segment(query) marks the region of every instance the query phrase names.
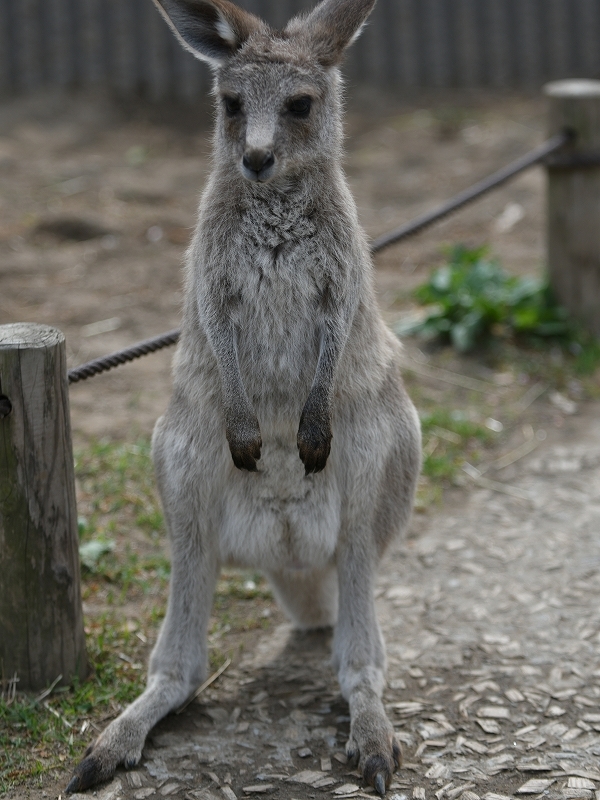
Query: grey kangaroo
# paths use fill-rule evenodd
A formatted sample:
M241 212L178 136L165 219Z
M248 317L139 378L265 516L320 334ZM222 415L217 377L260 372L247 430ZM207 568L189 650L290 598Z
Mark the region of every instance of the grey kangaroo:
M342 169L341 85L338 67L347 46L356 38L376 0L323 0L311 13L294 18L280 32L226 0L156 0L157 6L184 46L213 67L216 108L213 169L201 199L197 226L187 261L186 297L181 338L175 358L173 397L154 431L153 452L156 476L172 546L172 576L166 617L150 659L147 686L143 694L102 732L76 769L67 791L80 791L112 776L117 766L138 764L147 734L160 719L184 702L205 678L207 666L207 628L216 578L222 563L263 569L278 600L299 629L334 626L333 661L351 718L347 755L357 762L366 782L383 796L400 761L400 748L382 704L386 662L384 644L376 616L373 591L378 563L390 542L407 525L420 466L420 428L417 414L402 385L399 343L384 325L376 304L369 251Z

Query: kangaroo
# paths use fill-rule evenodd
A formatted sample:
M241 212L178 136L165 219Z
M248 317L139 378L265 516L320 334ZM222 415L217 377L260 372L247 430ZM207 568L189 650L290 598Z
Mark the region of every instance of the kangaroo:
M197 227L188 253L182 334L174 362L174 391L166 413L156 424L153 439L155 473L172 547L172 574L167 612L149 663L147 688L91 745L66 790L81 791L112 776L118 764L130 768L139 762L147 734L161 718L184 702L207 676L207 630L214 586L222 563L263 569L284 609L299 629L333 626L333 661L351 717L347 756L357 762L366 782L383 796L400 761L400 748L382 704L386 661L384 644L376 616L373 589L378 563L390 542L408 523L420 464L420 425L400 375L400 344L384 325L376 304L369 251L342 169L341 83L338 65L374 6L375 0L324 0L310 13L294 18L280 32L226 0L154 0L183 46L213 67L216 104L214 166L200 203Z

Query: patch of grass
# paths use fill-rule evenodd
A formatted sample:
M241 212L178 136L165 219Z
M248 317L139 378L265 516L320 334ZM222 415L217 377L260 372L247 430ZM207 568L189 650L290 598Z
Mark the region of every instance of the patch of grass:
M586 336L580 335L579 340L570 344L569 349L570 354L574 357L574 362L573 366L576 374L582 376L589 376L594 374L600 366L600 341L590 336Z
M475 462L479 460L482 448L492 442L497 436L483 424L469 420L462 411L456 410L435 409L421 414L421 425L424 445L423 450L423 475L430 479L447 481L453 479L465 461Z
M164 521L154 486L154 479L149 440L140 440L134 444L102 441L93 441L83 450L76 453L76 474L80 490L80 499L84 502L87 512L84 523L84 539L103 534L108 538L114 527L114 513L126 510L138 528L151 537L157 538L163 531Z
M254 571L244 570L236 570L228 569L221 572L220 578L217 584L216 593L217 597L221 599L230 598L242 600L251 600L256 598L267 599L272 599L272 593L266 580L261 574Z
M60 776L66 780L65 762L79 759L88 743L144 688L148 651L165 614L170 565L164 551L165 539L163 517L155 490L149 440L141 440L133 444L94 440L76 454L82 589L87 612L84 617L87 650L92 670L89 678L70 687L58 687L46 698L12 691L0 685L0 795L22 783L41 785L43 775L60 770ZM244 649L243 635L269 626L272 600L266 580L256 572L230 569L222 572L215 594L215 616L211 619L209 642L210 670L215 671L227 656Z
M534 425L544 437L546 427L563 425L562 411L547 400L555 391L574 402L600 398L600 341L579 328L554 301L546 281L508 276L488 254L486 247L471 250L458 246L448 249L447 262L414 292L424 308L418 319L405 317L395 328L397 335L418 334L426 345L421 352L407 342L407 348L415 353L415 369L411 372L410 357L405 365L405 377L412 399L421 411L424 451L423 471L417 494L417 509L422 510L441 499L445 485L465 480L461 467L466 464L491 466L509 440L517 447L522 438L530 436ZM522 401L530 390L540 402L535 409ZM475 378L479 385L473 390L463 378ZM495 431L487 429L488 419Z
M137 696L143 687L143 671L139 653L144 645L137 636L135 627L121 624L114 616L106 614L86 622L86 642L92 673L90 678L71 687L59 687L48 697L18 693L13 697L4 692L0 700L0 792L3 793L27 780L34 781L47 773L57 769L64 770L63 761L81 756L87 740L93 736L99 722L115 716L123 707Z
M542 382L556 390L570 392L572 387L577 386L573 399L580 400L585 398L594 399L600 398L600 342L590 335L579 330L575 339L562 338L554 340L531 339L518 341L506 339L491 339L488 347L477 352L477 363L483 363L487 369L503 372L512 372L522 380L533 382ZM468 363L474 363L471 355Z
M133 444L92 441L87 448L76 454L76 473L79 490L79 508L84 514L80 519L80 552L86 599L102 585L107 591L107 598L121 602L129 595L131 600L137 595L164 590L170 574L170 564L163 554L161 541L164 537L164 521L154 486L153 470L148 439Z

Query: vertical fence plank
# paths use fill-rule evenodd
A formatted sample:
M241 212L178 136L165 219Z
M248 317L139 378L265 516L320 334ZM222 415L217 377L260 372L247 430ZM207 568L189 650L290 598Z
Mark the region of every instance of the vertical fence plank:
M38 35L36 0L22 0L14 4L13 29L11 33L14 38L14 50L16 58L16 83L18 88L29 92L39 87Z
M446 15L446 3L442 0L422 0L425 7L425 32L427 75L427 83L433 87L439 87L448 86L450 81L450 74L448 52L448 42L449 36L448 23Z
M127 95L139 91L139 84L135 44L136 38L136 29L140 22L136 17L136 4L129 1L125 3L121 0L104 0L105 6L105 12L108 16L108 29L110 52L110 80L112 88L120 95ZM146 46L151 47L150 42L146 40Z
M167 97L172 86L172 51L170 46L173 35L154 6L149 6L144 19L145 45L147 49L146 72L146 89L148 97L152 100L161 100ZM176 40L173 44L178 44Z
M571 65L570 63L571 74L575 76L583 75L594 76L598 68L598 35L597 16L598 4L593 0L574 0L573 5L569 7L570 17L569 25L570 39L569 44Z
M591 77L600 76L600 0L379 0L364 34L350 53L343 71L355 82L393 85L398 87L491 86L537 87L546 80L570 76ZM150 98L180 97L191 99L205 92L209 83L207 71L179 49L150 0L0 0L0 95L15 91L29 92L40 86L105 85L126 96L143 90ZM317 0L236 0L243 7L281 29L294 14L312 8Z
M479 45L476 21L477 4L481 0L456 0L458 19L458 48L457 71L460 85L466 87L481 86L481 73L479 59Z
M578 37L582 60L581 70L583 75L600 77L600 49L599 45L600 39L600 6L597 0L581 0L578 21Z
M396 4L390 4L391 14L391 29L397 45L392 50L394 66L394 81L398 86L411 87L416 86L418 76L416 45L414 33L415 25L414 12L412 0L397 0Z
M549 78L552 80L567 76L568 72L568 61L566 49L565 32L565 17L564 13L565 9L563 0L547 0L546 3L548 26L548 32Z
M13 7L10 0L0 0L0 94L5 95L11 93L14 87L15 75L15 68L13 46L14 36Z
M66 0L48 0L47 7L47 27L46 31L47 39L47 83L52 86L62 88L72 83L74 74L73 63L73 56L69 32L69 19L68 6Z
M600 77L600 49L597 44L600 40L600 3L596 0L584 0L584 4L586 20L584 27L584 34L583 38L586 55L586 70L596 78Z
M173 67L174 75L174 79L177 89L177 97L187 101L191 101L206 92L209 86L208 81L208 69L207 65L203 64L190 53L178 47L174 57Z
M400 35L398 13L399 2L394 4L383 3L380 10L383 28L381 40L384 53L385 65L385 81L390 86L398 86L400 77L398 71L399 63L398 44ZM349 57L352 58L352 52Z
M536 35L538 43L540 62L540 74L542 83L550 79L551 71L551 55L550 51L551 45L551 38L550 33L551 29L546 0L533 0L536 8L536 18L537 22Z
M527 85L532 81L532 76L535 72L536 60L535 44L532 45L532 30L535 24L533 18L535 11L534 0L522 0L514 8L517 14L513 21L513 34L514 38L513 53L515 71L518 83Z
M475 16L476 14L475 26L478 48L478 83L481 87L490 85L491 67L491 61L489 52L490 40L489 18L484 0L479 0L475 6Z
M81 22L79 36L82 52L82 73L79 80L86 86L96 86L104 79L104 57L102 35L99 17L101 12L100 5L100 0L80 0Z
M417 86L423 87L428 85L429 75L427 60L426 26L427 14L427 7L423 4L422 0L413 0L415 25L413 34L415 41L415 45L417 57Z
M355 79L377 86L387 83L387 61L388 55L386 51L388 44L386 33L386 19L383 13L383 4L377 4L359 41L364 73L356 75Z
M490 84L495 87L503 88L508 86L510 82L509 57L509 40L507 36L507 5L506 0L485 0L487 7L488 26L490 33L489 44L489 56Z

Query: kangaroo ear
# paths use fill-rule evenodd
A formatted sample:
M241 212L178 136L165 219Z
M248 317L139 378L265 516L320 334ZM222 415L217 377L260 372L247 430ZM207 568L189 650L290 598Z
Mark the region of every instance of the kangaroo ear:
M327 67L334 66L342 60L345 49L358 38L367 18L375 5L376 0L324 0L307 16L299 16L291 20L286 29L287 34L308 38L319 63Z
M154 0L155 4L182 44L197 57L206 61L214 67L218 66L237 51L253 32L266 27L262 21L227 0Z

